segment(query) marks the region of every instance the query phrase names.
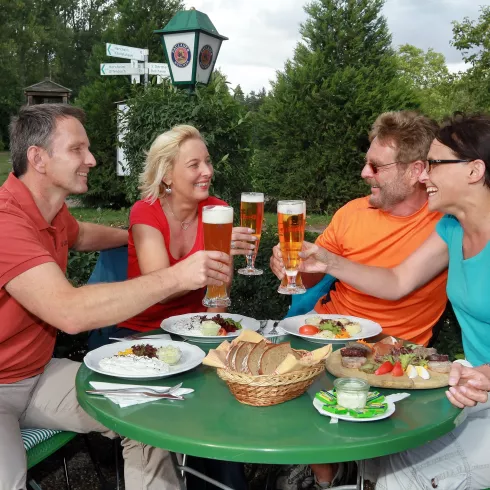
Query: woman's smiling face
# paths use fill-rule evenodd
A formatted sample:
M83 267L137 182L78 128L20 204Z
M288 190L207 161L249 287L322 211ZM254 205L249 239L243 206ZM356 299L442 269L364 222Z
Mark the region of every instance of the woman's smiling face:
M467 176L468 172L467 162L458 162L461 158L457 155L448 147L444 145L435 138L429 150L428 156L428 160L443 160L455 161L451 163L431 164L427 163L425 170L421 174L419 181L426 185L428 196L428 203L430 211L437 211L446 213L450 213L461 198L466 189Z
M180 146L179 153L174 162L170 174L170 178L165 180L171 184L172 194L181 196L185 198L199 202L205 199L209 196L209 189L213 173L213 168L207 148L205 144L201 139L196 138L192 138L187 140Z

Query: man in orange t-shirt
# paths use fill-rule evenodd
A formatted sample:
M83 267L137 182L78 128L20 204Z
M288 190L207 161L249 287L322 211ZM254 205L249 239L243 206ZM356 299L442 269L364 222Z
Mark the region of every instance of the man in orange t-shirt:
M376 120L370 134L371 145L366 155L366 162L360 176L371 186L371 195L351 201L336 212L326 230L316 239L316 244L336 254L364 264L383 267L392 267L400 263L421 245L432 232L442 215L428 211L426 188L418 182L418 177L423 170L429 147L437 128L432 121L417 113L409 111L383 113ZM335 282L329 293L318 300L314 308L317 313L351 315L372 320L380 324L384 333L426 345L432 336L432 328L444 311L447 299L445 290L447 273L445 272L418 290L398 301L391 301L375 298L339 281ZM275 247L270 266L279 279L284 275L279 247ZM305 287L312 287L322 279L324 275L301 273Z
M383 267L392 267L400 263L419 247L434 230L441 214L428 212L426 185L419 184L419 176L423 172L429 148L435 136L437 124L425 117L413 111L386 112L377 118L370 134L371 143L361 175L372 190L369 196L353 200L336 212L326 230L316 239L316 244L336 254L364 264ZM398 301L381 300L364 293L340 281L335 282L328 294L319 299L314 308L317 313L351 315L372 320L382 325L383 333L426 345L432 336L432 328L444 311L447 300L446 293L446 271L423 287ZM339 483L344 475L346 468L342 465L311 465L319 488L329 488ZM284 277L284 269L279 246L275 246L270 263L271 269L280 280ZM302 274L303 283L308 288L312 287L323 278L324 274Z

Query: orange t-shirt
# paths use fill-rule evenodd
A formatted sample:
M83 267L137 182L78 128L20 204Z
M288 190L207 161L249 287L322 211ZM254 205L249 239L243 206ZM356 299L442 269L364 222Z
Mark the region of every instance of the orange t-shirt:
M392 215L369 205L368 196L351 201L334 214L331 222L322 235L317 238L316 244L334 253L359 263L367 265L391 268L401 263L424 242L433 231L442 214L429 212L427 204L411 216L403 217ZM372 320L380 324L383 329L383 333L426 345L431 338L432 328L443 312L447 301L446 292L447 272L444 272L425 285L402 299L395 301L379 299L359 291L347 284L339 281L334 284L331 291L317 302L315 309L318 313L351 315Z
M68 260L68 250L76 241L79 231L79 226L64 204L51 223L47 223L34 201L28 188L11 173L7 180L0 189L0 351L0 384L10 384L40 374L52 357L54 348L57 330L28 311L6 292L5 286L8 282L29 269L48 262L55 262L65 274Z

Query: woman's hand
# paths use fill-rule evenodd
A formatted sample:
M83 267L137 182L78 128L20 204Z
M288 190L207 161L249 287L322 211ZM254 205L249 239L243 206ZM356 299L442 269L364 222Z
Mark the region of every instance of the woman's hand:
M278 244L272 248L273 253L270 259L270 267L272 271L279 280L283 279L285 275L285 270L281 252L279 244Z
M233 227L232 232L231 251L231 255L248 255L252 254L255 248L255 242L257 239L255 235L253 235L254 231L253 229L244 227Z
M335 255L329 252L325 249L309 242L303 242L302 250L299 255L302 260L298 269L302 272L313 273L320 273L327 274L332 265Z
M490 389L490 379L476 368L467 367L455 362L452 366L449 376L449 383L450 387L446 394L447 397L452 404L459 408L472 407L479 403L485 403L488 399L488 392Z

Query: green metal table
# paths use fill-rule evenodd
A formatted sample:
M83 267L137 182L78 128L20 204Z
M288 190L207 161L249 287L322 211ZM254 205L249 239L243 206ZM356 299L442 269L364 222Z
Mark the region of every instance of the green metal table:
M103 397L87 395L84 391L90 388L89 381L128 381L95 373L82 365L77 375L76 384L78 399L82 407L94 418L117 433L144 443L187 455L241 462L279 464L306 464L362 460L394 453L422 445L447 433L456 427L461 420L460 410L451 405L445 395L445 389L417 390L411 391L411 396L397 403L395 413L389 418L375 422L353 423L341 421L337 424L330 424L330 418L320 415L311 404L317 390L333 388L333 378L330 374L321 375L305 394L293 400L272 407L256 407L240 404L230 393L227 386L217 375L214 369L202 365L190 371L171 377L171 384L183 382L183 387L195 388L195 393L186 396L186 401L159 400L122 409ZM312 350L319 346L298 338L288 337L294 348ZM149 385L169 385L169 378L139 383ZM206 351L215 344L197 344ZM379 390L385 394L392 394L395 390Z

